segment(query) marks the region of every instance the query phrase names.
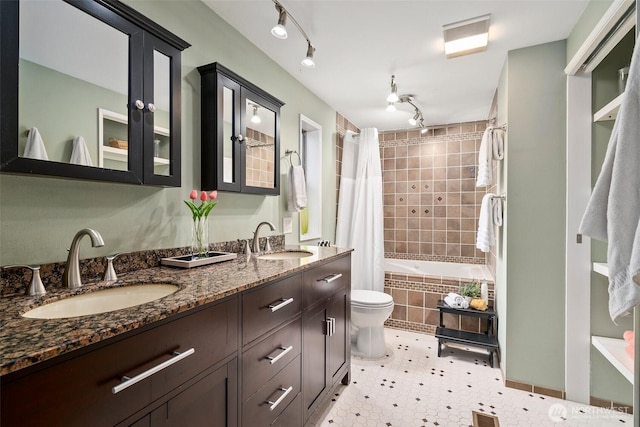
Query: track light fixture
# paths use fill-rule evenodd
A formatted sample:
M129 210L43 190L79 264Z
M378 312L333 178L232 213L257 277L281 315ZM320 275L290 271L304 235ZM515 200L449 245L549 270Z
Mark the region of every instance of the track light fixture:
M277 25L272 28L271 32L274 37L281 39L286 39L288 35L285 27L287 18L289 17L302 36L306 39L307 45L306 56L301 62L302 65L308 68L312 68L316 66L313 58L316 49L305 32L289 11L285 9L283 5L277 0L272 0L279 15Z
M397 85L395 79L395 75L391 75L391 82L390 84L391 90L387 98L387 101L392 103L400 101L397 92Z
M279 14L278 23L272 28L271 33L274 37L281 39L287 39L288 35L286 28L286 21L287 13L283 7L279 3L275 3L275 7Z
M427 130L425 127L423 114L419 107L414 102L414 95L408 94L397 95L397 85L395 79L395 75L392 75L391 80L391 91L387 98L387 104L386 111L391 112L396 111L395 103L407 103L414 108L414 115L409 120L409 124L412 126L416 126L422 129L421 133L425 133Z

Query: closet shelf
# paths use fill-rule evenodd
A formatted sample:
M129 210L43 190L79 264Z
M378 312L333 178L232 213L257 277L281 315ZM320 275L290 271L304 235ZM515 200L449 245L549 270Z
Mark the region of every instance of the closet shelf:
M592 336L591 340L593 345L627 380L633 384L633 380L634 376L633 361L626 353L625 348L628 344L625 340L598 336Z
M619 111L624 94L624 93L618 96L598 111L594 113L594 122L599 122L615 120Z
M102 147L104 158L117 161L126 162L128 161L128 151L126 150L108 146L104 146ZM154 157L154 165L169 165L170 163L169 159L158 157Z

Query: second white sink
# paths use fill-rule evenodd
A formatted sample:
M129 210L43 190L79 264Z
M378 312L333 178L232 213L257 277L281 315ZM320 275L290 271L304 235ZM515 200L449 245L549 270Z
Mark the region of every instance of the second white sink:
M23 314L25 318L52 319L67 318L102 313L132 307L153 301L176 292L180 288L172 284L135 284L137 285L115 287L77 295L37 307Z
M287 251L271 253L260 255L258 255L258 259L271 260L277 260L296 259L305 258L313 255L313 252L306 251L300 250L291 251Z

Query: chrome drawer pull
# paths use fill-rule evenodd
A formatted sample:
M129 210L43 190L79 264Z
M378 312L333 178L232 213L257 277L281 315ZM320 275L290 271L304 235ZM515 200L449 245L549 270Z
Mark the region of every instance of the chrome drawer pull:
M330 317L325 321L326 323L326 331L327 329L326 335L330 337L331 336L333 336L336 330L335 327L335 323L336 319L331 317Z
M172 353L173 357L139 374L132 378L125 376L122 377L120 384L112 388L112 393L116 394L137 383L166 368L191 355L196 351L193 347L181 353L177 352Z
M330 283L342 277L342 274L340 273L337 273L330 275L318 280L319 281L323 281L327 283Z
M295 298L291 297L293 298L287 298L289 299L282 298L280 303L276 305L277 304L271 304L267 307L270 308L272 312L274 312L280 309L293 302Z
M281 387L280 386L279 391L284 391L284 392L275 402L270 400L266 401L267 404L272 405L268 408L272 411L280 404L293 389L293 386L290 386L286 389Z
M280 346L277 348L283 351L275 357L270 356L266 356L266 358L270 361L270 365L275 363L283 357L289 352L293 349L293 346L283 347L284 346Z

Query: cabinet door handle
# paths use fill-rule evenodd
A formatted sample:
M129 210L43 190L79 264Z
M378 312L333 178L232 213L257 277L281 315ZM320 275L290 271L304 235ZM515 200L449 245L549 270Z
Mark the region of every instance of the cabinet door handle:
M293 386L289 386L287 389L280 387L279 390L285 392L275 401L267 400L266 403L270 405L269 409L272 411L280 404L293 389Z
M275 303L269 305L268 308L270 308L272 312L274 312L280 309L293 302L294 298L292 297L287 299L283 298L281 299L279 304L275 304Z
M337 273L330 275L318 280L319 281L323 281L327 283L330 283L342 277L342 274L340 273Z
M156 111L156 107L153 103L149 103L147 106L147 109L152 113L154 113Z
M139 374L132 378L125 376L121 378L122 383L112 388L112 393L116 394L135 384L168 367L191 355L196 351L193 347L181 353L177 352L172 353L173 357Z
M135 107L139 110L143 110L145 106L143 101L139 100L136 100L135 103Z
M335 333L335 318L328 317L326 321L326 325L327 331L326 335L330 337L331 336Z
M278 349L283 351L274 357L270 356L266 356L266 358L270 361L270 365L275 363L283 357L289 352L293 349L293 346L284 347L279 345Z

